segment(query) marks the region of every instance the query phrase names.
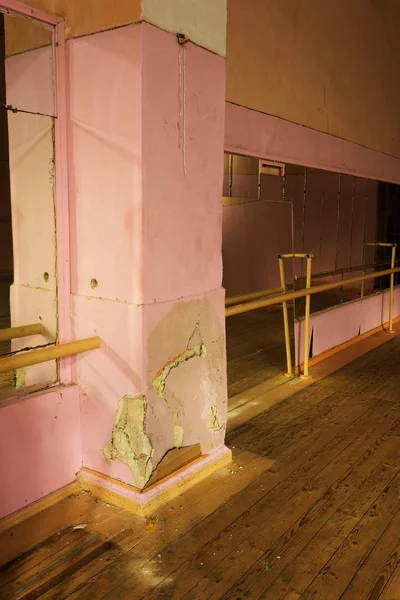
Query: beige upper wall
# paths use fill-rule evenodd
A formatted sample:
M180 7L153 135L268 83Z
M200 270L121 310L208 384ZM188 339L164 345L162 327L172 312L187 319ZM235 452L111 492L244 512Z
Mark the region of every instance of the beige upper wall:
M56 15L61 17L65 20L67 37L76 37L116 27L137 21L141 19L142 0L21 0L26 4L34 8L42 10L52 15Z
M66 37L76 37L144 20L170 32L184 34L194 43L224 56L226 51L227 0L23 0L24 3L53 15L61 16L66 22ZM48 43L47 38L27 22L23 23L14 21L9 26L9 34L7 38L7 55L36 48Z
M227 100L350 140L380 151L400 157L400 113L397 100L400 96L400 53L398 49L398 35L400 23L400 1L394 0L228 0L227 55Z
M225 56L226 51L227 0L142 0L143 8L143 19L168 31L185 34L191 41L218 54Z

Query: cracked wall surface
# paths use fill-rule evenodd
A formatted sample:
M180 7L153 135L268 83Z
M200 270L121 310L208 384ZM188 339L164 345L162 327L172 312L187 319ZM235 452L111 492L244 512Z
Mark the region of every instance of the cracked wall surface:
M167 304L147 306L145 310L144 332L148 332L146 352L146 385L143 394L138 396L125 396L120 399L110 442L104 447L103 453L107 462L120 461L128 466L138 487L144 487L159 463L170 450L200 444L202 453L206 454L224 443L227 413L224 314L219 315L214 306L223 299L223 290L210 293L210 298Z
M164 395L167 379L173 369L178 368L181 364L194 358L204 358L207 353L206 347L201 338L199 327L198 321L188 341L186 349L169 361L158 373L152 383L153 387L161 398L165 400L173 418L174 426L174 444L176 448L182 447L184 443L184 429L179 423L179 413L169 401L168 396Z
M139 487L143 487L149 480L154 469L153 458L153 449L151 441L145 430L146 402L145 396L141 395L136 397L124 396L119 402L111 440L103 449L103 455L107 462L117 459L128 465L136 482Z
M147 379L151 382L153 395L148 397L148 412L146 418L146 429L153 442L156 464L171 447L189 446L200 442L203 454L224 443L227 413L224 314L218 314L218 305L223 296L223 290L211 293L209 298L180 302L169 307L169 311L165 311L165 306L148 306L146 329L150 331L147 347ZM154 403L162 398L169 412L169 428L173 422L173 432L167 430L167 424L158 417L157 410L151 410Z

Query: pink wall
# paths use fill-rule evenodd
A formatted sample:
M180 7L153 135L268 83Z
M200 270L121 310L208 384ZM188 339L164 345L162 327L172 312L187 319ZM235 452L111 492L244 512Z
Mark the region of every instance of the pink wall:
M163 301L202 293L220 288L222 275L221 252L221 198L223 163L223 153L221 149L224 133L225 91L225 59L192 44L179 47L174 36L144 24L143 44L143 195L146 200L143 207L144 247L144 272L145 302ZM180 102L185 115L179 125ZM179 91L184 85L185 93L180 100ZM184 160L186 165L186 176L184 172Z
M251 156L259 157L297 165L301 165L373 179L400 184L400 159L384 154L345 140L298 125L273 116L252 110L227 102L225 117L225 151Z
M353 186L354 178L347 175L341 176L341 190L339 199L339 175L328 172L308 171L306 182L306 207L303 232L304 174L289 165L286 170L284 203L279 177L270 177L272 185L263 192L272 202L253 202L223 206L223 244L224 286L228 297L235 295L280 286L277 254L293 252L308 252L313 254L313 274L361 264L364 230L369 241L375 241L377 186L375 182L360 178L356 179ZM295 265L295 274L299 276L305 273L298 260ZM287 269L287 283L293 282L291 262ZM293 202L293 218L294 248L292 251L292 207ZM337 217L339 213L338 245L336 243ZM243 184L240 192L244 193ZM239 193L233 190L234 196Z
M144 396L146 401L146 430L152 446L151 460L155 465L177 442L176 432L180 431L183 445L200 442L204 453L223 444L226 416L226 390L223 291L221 287L221 212L220 190L222 186L224 115L224 59L191 44L180 46L174 36L147 24L140 24L69 41L70 75L71 154L70 159L72 325L75 338L96 334L102 337L104 346L98 351L74 359L74 376L82 388L83 461L85 466L136 485L142 484L122 461L114 460L108 465L102 451L111 438L119 402L125 397ZM187 349L193 333L208 347L207 355L186 360L168 376L164 397L155 393L153 380L168 363ZM216 432L209 427L212 406L217 410L221 425ZM184 120L177 125L185 101ZM93 277L99 285L92 289Z
M77 386L72 386L35 394L32 394L25 398L2 404L0 419L0 518L14 512L72 482L82 463L79 394Z
M292 245L291 227L292 219L292 205L288 202L267 202L261 201L223 207L223 243L222 247L224 276L223 281L227 297L245 293L279 286L279 275L277 254L291 251Z
M335 172L356 176L353 217L354 221L351 264L360 264L362 257L362 242L364 235L365 193L368 193L366 239L375 239L376 199L376 184L371 179L400 183L400 160L329 135L305 128L272 116L234 105L228 102L226 106L225 151ZM278 269L273 266L276 252L291 252L290 236L291 224L287 215L277 217L278 229L271 227L266 207L249 204L224 207L223 253L224 257L224 286L229 296L275 286L278 279ZM337 187L334 174L309 174L309 206L312 210L306 211L305 250L316 253L313 271L332 270L335 265L336 243ZM349 243L349 219L352 191L352 178L343 176L343 196L341 200L338 266L350 260ZM302 175L292 173L287 179L285 198L294 200L294 234L296 251L300 251L301 243L302 201L304 179ZM321 214L319 198L324 191L324 206L322 214L323 234L320 253L319 245ZM271 248L269 238L276 241ZM367 261L373 258L371 252L367 257ZM263 211L263 221L258 220Z
M310 327L313 337L312 356L317 356L325 351L348 341L360 334L363 334L388 322L389 314L389 290L380 292L337 306L312 314L310 321ZM300 319L296 324L296 351L295 355L296 365L302 364L304 356L304 319ZM400 289L397 285L394 294L393 313L394 319L400 315Z

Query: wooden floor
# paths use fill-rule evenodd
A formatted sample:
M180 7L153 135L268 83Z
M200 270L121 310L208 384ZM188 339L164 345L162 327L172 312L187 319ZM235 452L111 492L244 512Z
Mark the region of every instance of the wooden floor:
M166 600L245 599L400 600L400 335L383 345L229 433L228 440L234 452L234 464L195 486L175 501L160 508L147 520L133 517L129 513L97 501L89 495L69 498L0 535L0 598L9 600L20 599L135 599L140 598Z
M228 394L230 398L282 373L286 370L286 358L284 338L282 307L273 307L269 309L262 309L229 317L226 321L227 355ZM334 293L319 294L311 298L311 312L316 312L338 304L341 298L340 292ZM293 348L293 305L289 305L290 336ZM296 303L296 316L304 316L304 299ZM343 302L354 299L354 293L350 291L342 297Z

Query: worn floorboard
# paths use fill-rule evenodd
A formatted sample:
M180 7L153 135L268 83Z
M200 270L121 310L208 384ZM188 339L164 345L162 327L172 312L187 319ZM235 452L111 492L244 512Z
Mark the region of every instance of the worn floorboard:
M68 498L0 535L0 598L5 600L114 599L257 600L297 599L346 600L400 600L400 339L400 335L229 432L228 441L234 452L234 463L211 476L173 501L157 509L150 519L142 519L103 503L86 494Z

